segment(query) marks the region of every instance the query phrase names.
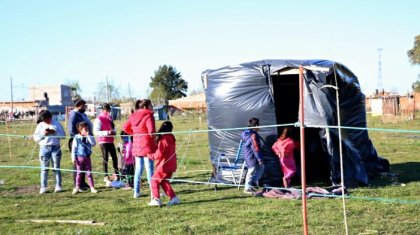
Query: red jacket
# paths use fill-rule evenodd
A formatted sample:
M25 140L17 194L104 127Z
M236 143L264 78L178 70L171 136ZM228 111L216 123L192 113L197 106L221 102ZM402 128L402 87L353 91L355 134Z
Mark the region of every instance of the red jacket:
M168 173L175 172L177 168L176 150L175 137L171 134L165 134L160 137L160 139L158 142L158 146L157 150L153 155L152 153L151 157L155 162L155 172L164 172Z
M153 115L153 111L146 109L139 109L131 115L126 123L124 123L123 128L124 132L128 133L129 135L133 135L133 145L132 154L137 157L144 157L147 155L156 152L157 146L155 142L155 138L154 133L156 132L154 116Z

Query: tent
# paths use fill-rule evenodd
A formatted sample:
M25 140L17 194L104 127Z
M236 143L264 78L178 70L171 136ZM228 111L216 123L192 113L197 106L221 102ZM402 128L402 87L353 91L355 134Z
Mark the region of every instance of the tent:
M337 125L336 91L334 87L338 87L341 126L353 128L342 128L342 138L344 170L344 180L346 186L368 185L369 177L381 171L389 171L389 162L379 157L365 129L356 129L366 127L365 97L361 90L357 77L346 67L336 62L324 60L262 60L203 71L202 80L205 90L208 116L210 157L213 163L220 153L234 157L240 139L241 127L246 127L249 119L253 117L260 118L260 126L274 125L273 127L261 128L259 132L263 140L262 147L266 165L265 173L262 180L264 184L275 186L281 186L282 173L279 164L278 159L270 148L277 138L282 127L277 125L292 125L299 121L299 77L298 68L303 65L304 73L304 107L306 167L308 180L321 180L329 182L334 185L341 183L340 170L339 139Z

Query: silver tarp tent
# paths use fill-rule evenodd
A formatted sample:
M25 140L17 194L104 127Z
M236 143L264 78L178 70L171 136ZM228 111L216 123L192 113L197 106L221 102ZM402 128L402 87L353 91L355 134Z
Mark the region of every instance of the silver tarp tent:
M366 130L360 129L366 127L365 97L361 90L357 77L346 67L336 62L324 60L260 60L202 72L202 80L205 90L208 114L209 135L210 156L213 160L221 153L234 157L239 144L241 131L233 128L246 127L250 117L259 117L261 126L274 125L292 125L299 120L299 79L298 68L303 65L304 70L304 99L306 168L309 181L318 179L327 180L333 184L340 184L340 164L338 130L336 99L336 90L332 87L337 87L339 92L339 102L342 132L342 137L344 165L344 178L347 186L366 185L370 176L382 171L389 171L389 161L379 158ZM260 129L259 133L263 140L263 150L266 166L263 178L264 184L280 187L282 174L278 159L270 149L283 127L274 126ZM235 129L226 131L216 130L230 128ZM299 165L299 156L296 157Z

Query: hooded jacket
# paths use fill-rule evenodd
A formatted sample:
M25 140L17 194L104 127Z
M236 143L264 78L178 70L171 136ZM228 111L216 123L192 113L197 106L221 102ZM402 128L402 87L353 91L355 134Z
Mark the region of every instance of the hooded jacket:
M256 165L258 160L263 160L261 149L260 138L261 138L256 131L252 130L245 130L241 135L241 136L243 143L244 158L248 167L252 167Z
M160 172L171 173L176 171L177 167L176 150L176 146L175 142L176 142L174 135L170 134L165 134L160 137L160 138L158 142L158 147L156 152L152 155L152 159L155 160L155 172Z
M124 123L123 128L124 132L128 133L129 135L133 135L133 145L132 154L137 157L144 157L147 155L155 152L157 148L155 141L154 133L156 132L154 116L153 115L153 111L146 109L139 109L131 115L126 123Z

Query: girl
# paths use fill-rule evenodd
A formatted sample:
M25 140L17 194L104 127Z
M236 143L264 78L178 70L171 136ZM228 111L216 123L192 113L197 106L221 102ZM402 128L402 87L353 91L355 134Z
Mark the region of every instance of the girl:
M285 188L290 187L291 178L296 174L296 166L294 158L294 150L296 146L293 139L292 140L291 128L287 127L283 129L283 130L278 140L273 144L272 149L280 159L280 164L284 175L283 180L283 184Z
M180 201L173 190L169 181L172 176L173 172L175 172L177 167L176 150L176 141L174 135L170 133L173 129L173 124L169 121L164 121L158 131L160 133L158 139L158 146L157 151L149 157L154 160L156 164L155 171L152 178L152 194L153 198L150 203L147 204L150 206L162 206L160 199L159 186L161 186L166 195L171 199L167 204L168 206L172 205L179 204Z
M64 130L62 126L59 122L52 120L52 114L47 110L42 110L39 114L38 124L34 133L33 138L35 142L39 142L40 148L39 155L41 167L41 183L40 194L44 194L47 190L48 176L48 170L50 162L52 163L53 170L55 174L56 183L54 192L56 193L61 192L62 188L62 182L60 167L61 158L61 154L60 139L65 139L65 134Z
M130 135L133 135L133 146L132 153L135 157L134 191L133 198L140 198L140 193L141 177L144 167L146 167L147 175L147 179L149 184L149 188L151 192L151 178L153 174L153 160L146 157L156 151L157 147L155 141L155 136L152 134L156 132L155 124L155 120L153 114L153 107L151 101L147 99L136 101L135 107L136 111L130 115L129 119L123 126L123 131Z
M121 131L120 134L123 143L120 149L120 152L123 157L123 169L122 171L125 178L126 184L127 182L125 189L130 189L134 186L133 182L134 168L134 158L132 154L133 141L133 137L128 135L123 131Z
M96 145L95 138L91 135L89 135L89 124L85 122L81 122L77 124L78 133L80 134L75 135L72 145L71 157L73 162L76 166L77 171L75 188L73 190L72 194L77 194L80 190L81 183L82 177L81 178L82 171L85 171L88 179L88 183L92 193L97 193L97 191L94 187L94 183L91 171L92 169L90 156L92 152L91 148Z

